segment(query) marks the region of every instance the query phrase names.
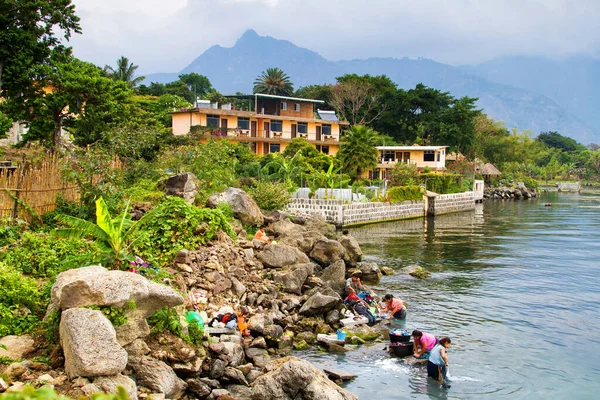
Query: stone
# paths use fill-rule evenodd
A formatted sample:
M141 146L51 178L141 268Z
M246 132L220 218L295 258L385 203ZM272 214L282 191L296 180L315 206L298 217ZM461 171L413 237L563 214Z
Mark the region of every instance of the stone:
M268 338L271 339L279 339L283 334L283 329L280 325L272 324L274 325L269 325L264 328L263 335Z
M260 336L254 339L253 339L249 346L249 347L253 348L252 347L258 348L265 349L267 348L267 345L264 337Z
M180 271L188 273L193 273L193 269L187 264L181 263L176 263L176 266Z
M265 246L263 250L258 253L257 258L265 265L272 268L282 268L290 265L297 264L308 263L309 261L307 256L296 248L290 246L282 243L276 244L269 244Z
M286 357L271 362L267 368L270 371L259 377L253 382L252 397L255 400L293 400L300 399L323 400L354 400L358 398L348 391L340 387L330 380L324 372L318 369L308 362L295 357Z
M121 345L125 345L140 337L144 337L151 333L145 319L162 307L172 307L183 304L184 298L174 290L166 286L153 282L138 274L122 271L110 271L98 265L64 271L59 274L51 290L51 298L53 303L57 308L62 309L92 305L103 306L122 307L133 301L136 308L126 311L128 322L117 329L118 340Z
M0 357L4 357L13 360L19 360L25 358L26 355L35 351L34 344L34 340L31 335L25 334L26 335L17 336L11 335L0 338L0 344L6 346L6 350L0 346Z
M203 400L207 398L212 392L212 388L200 379L196 378L191 378L186 381L188 385L188 390L192 392L199 399Z
M181 197L189 204L193 204L196 196L198 193L198 184L199 182L196 176L192 173L186 172L169 177L165 183L165 192L167 195Z
M262 376L262 372L261 372L257 370L251 370L246 376L247 381L251 384L260 376Z
M55 385L56 383L55 379L50 375L49 374L45 374L38 377L37 380L41 385Z
M317 292L310 297L304 304L300 310L299 314L307 316L318 315L324 314L328 311L334 308L341 301L339 297L330 296L321 294L322 293Z
M221 277L220 279L216 281L213 287L213 293L216 295L229 289L232 287L232 282L229 278Z
M232 397L236 400L251 400L252 398L252 394L251 390L248 386L236 384L230 384L225 387L229 392L230 392Z
M403 273L404 272L418 279L423 279L427 278L432 275L431 274L431 273L422 267L417 265L413 265L403 269Z
M137 383L159 393L164 393L167 398L177 399L182 396L187 388L187 384L182 380L178 378L173 369L163 362L148 356L130 358L128 365L133 369L137 378Z
M102 392L100 388L99 388L95 385L91 383L89 383L80 388L82 389L81 390L86 397L91 398L92 395L97 393L101 393Z
M78 376L88 377L119 374L127 365L127 352L117 342L115 329L107 318L103 315L101 311L84 308L72 308L62 312L59 330L61 344L65 359L65 371L70 378Z
M249 319L247 324L249 330L262 335L264 331L265 326L273 324L273 319L263 314L256 314Z
M227 367L227 362L221 359L214 359L210 371L209 376L214 379L219 379L223 376L225 372L225 368Z
M357 240L353 237L349 235L342 235L338 240L341 245L345 248L346 252L346 259L351 262L355 263L361 261L363 254L359 244Z
M345 264L343 260L337 260L328 267L324 269L319 278L323 281L324 285L329 287L342 296L344 294L346 279L346 269Z
M254 365L260 368L264 368L271 360L271 358L266 350L258 348L248 348L245 353L247 358L251 359Z
M0 393L2 393L6 391L9 387L7 383L1 378L0 379Z
M286 212L278 210L276 210L269 213L270 214L264 216L264 223L267 224L271 224L281 220L287 220L289 221L290 214Z
M304 221L304 226L307 231L316 231L322 234L326 237L330 239L336 239L336 235L335 233L336 229L335 226L326 222L321 215L315 214L309 214Z
M9 364L9 366L4 370L4 374L9 378L13 380L14 380L18 379L28 371L28 368L21 362L19 363L15 363Z
M267 233L272 235L281 240L288 236L294 236L297 234L303 234L307 230L303 227L294 223L286 218L285 219L281 219L268 225L265 229Z
M147 395L147 400L165 400L165 395L162 393L151 393Z
M225 389L214 389L208 399L211 400L235 400L231 395L229 391Z
M131 343L124 347L127 352L129 356L136 357L140 357L149 353L150 353L150 349L148 345L142 340L140 339L136 339Z
M246 379L244 374L238 369L231 367L226 367L224 373L224 377L225 377L236 383L239 383L248 386L249 384Z
M122 387L126 391L128 395L130 400L138 400L137 391L137 387L135 382L130 378L123 375L119 374L112 376L104 376L98 377L94 379L93 384L106 393L118 393L118 387Z
M394 275L394 270L392 268L388 267L380 267L380 269L383 275L388 276Z
M242 190L237 188L229 187L224 192L211 195L207 202L207 207L216 208L220 202L225 202L231 206L235 216L238 219L245 225L254 226L259 226L263 224L264 220L262 213L256 203L247 193Z
M333 309L327 313L325 320L327 323L331 325L339 323L340 319L340 313L337 309Z
M231 289L236 296L241 297L246 291L247 290L244 284L242 283L236 278L232 276L230 278L232 285Z
M344 247L338 242L334 240L326 239L321 239L316 242L310 254L310 258L311 258L321 265L325 267L339 260L343 260L345 256L346 251Z
M284 291L288 293L300 294L305 281L314 273L314 264L310 263L304 264L295 264L281 271L276 271L273 275L273 279L275 283L281 285Z
M244 363L245 359L244 358L244 349L240 344L231 342L222 343L224 350L220 357L226 361L229 366L236 367Z
M379 268L377 264L373 262L362 262L358 264L361 275L361 281L368 283L378 283L383 275Z

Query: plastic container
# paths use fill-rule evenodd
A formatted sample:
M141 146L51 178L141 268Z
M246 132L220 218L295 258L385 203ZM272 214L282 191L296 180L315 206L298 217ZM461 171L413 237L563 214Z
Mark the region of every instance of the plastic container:
M346 332L345 332L341 330L337 330L337 339L340 341L345 341L346 339Z
M189 323L193 321L195 321L200 328L204 330L204 321L201 315L198 313L194 311L189 311L186 315L186 321Z
M409 333L405 331L397 329L394 329L389 332L390 341L393 343L405 342L409 342L411 337Z
M414 350L412 341L408 342L396 342L391 344L390 348L391 348L393 353L398 357L405 357L413 354L413 350Z

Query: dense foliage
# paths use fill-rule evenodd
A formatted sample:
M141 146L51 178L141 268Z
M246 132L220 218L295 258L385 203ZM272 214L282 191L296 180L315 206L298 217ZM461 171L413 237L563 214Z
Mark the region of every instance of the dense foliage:
M277 183L275 182L257 182L252 186L244 188L256 202L257 204L262 210L267 211L280 210L285 208L291 202L291 196L288 185L284 182Z
M393 187L387 190L386 195L387 200L393 203L397 202L401 202L409 200L422 200L424 192L420 186L400 186L396 187Z

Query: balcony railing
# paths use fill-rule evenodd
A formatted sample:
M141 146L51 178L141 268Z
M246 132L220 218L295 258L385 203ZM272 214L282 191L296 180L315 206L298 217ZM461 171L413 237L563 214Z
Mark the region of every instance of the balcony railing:
M293 139L291 131L256 130L254 134L251 129L210 127L198 125L194 125L190 130L191 135L218 137L246 137L251 138L253 137L267 139L278 139L289 140ZM296 132L296 138L305 138L311 141L325 141L338 142L339 140L338 136L321 134L320 140L317 136L316 132L304 133L300 133Z

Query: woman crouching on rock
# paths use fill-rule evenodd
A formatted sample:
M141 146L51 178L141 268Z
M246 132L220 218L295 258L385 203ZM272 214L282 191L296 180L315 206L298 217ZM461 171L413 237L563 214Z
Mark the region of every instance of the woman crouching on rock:
M392 294L386 294L384 297L385 304L384 308L380 310L380 314L385 314L387 315L386 319L396 318L397 319L402 319L406 318L406 308L403 303L401 299L397 298L394 298Z

